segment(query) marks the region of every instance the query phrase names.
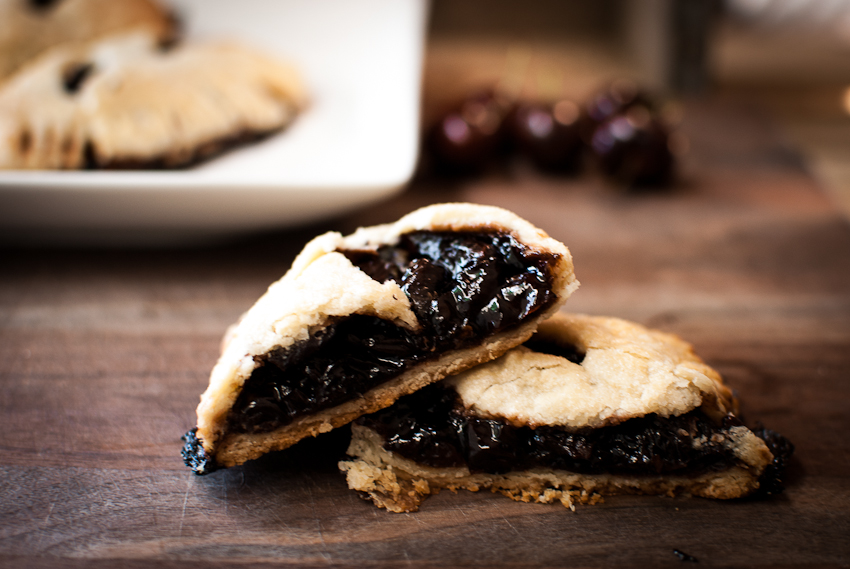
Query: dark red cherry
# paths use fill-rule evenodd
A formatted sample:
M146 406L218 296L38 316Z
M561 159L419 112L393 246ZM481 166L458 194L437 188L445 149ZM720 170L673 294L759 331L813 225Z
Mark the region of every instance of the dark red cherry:
M443 117L430 134L428 141L429 148L439 166L451 169L467 170L478 169L484 164L491 154L491 143L476 128L465 120L460 113L454 112Z
M511 130L517 148L540 168L550 170L573 170L577 168L581 154L581 140L578 122L580 112L576 104L568 100L562 100L553 104L525 103L518 105L511 117Z
M439 166L445 169L457 171L472 171L479 170L496 155L503 145L503 121L508 109L508 104L491 92L486 91L472 96L463 101L459 107L447 114L434 126L429 134L427 143L432 154Z
M614 116L597 128L591 140L591 149L602 171L618 182L627 186L659 186L667 184L671 178L674 161L670 148L669 134L665 126L644 107L636 106L623 113Z
M615 81L606 89L598 93L585 104L580 121L580 127L583 138L588 144L597 127L614 116L622 113L634 106L643 106L652 111L653 104L645 93L632 81L623 79Z

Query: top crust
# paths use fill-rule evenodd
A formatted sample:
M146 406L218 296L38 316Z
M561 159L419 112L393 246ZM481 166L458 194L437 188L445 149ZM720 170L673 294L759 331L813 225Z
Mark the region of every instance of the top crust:
M616 318L559 314L539 326L536 338L562 345L573 345L586 354L580 365L561 357L533 351L521 345L498 359L446 380L456 389L466 407L483 416L503 419L513 424L535 426L548 425L575 428L605 426L653 413L665 416L678 416L700 406L711 416L720 417L734 411L737 403L717 372L703 363L693 352L691 346L677 337Z
M396 244L402 234L415 230L439 230L468 231L484 229L502 230L511 233L532 250L557 255L558 263L554 268L555 305L550 310L556 310L578 286L569 252L565 246L510 212L499 208L469 204L441 204L420 209L391 224L359 229L347 238L334 231L313 239L296 258L290 270L268 290L227 334L222 355L212 372L209 385L198 407L198 435L207 451L212 452L226 425L226 418L243 385L257 365L253 358L277 347L286 347L309 338L310 333L322 328L334 317L356 314L375 316L414 330L419 326L405 294L395 282L378 283L351 263L346 256L336 250L372 248Z
M38 7L35 2L27 0L0 0L0 82L18 69L26 62L52 47L69 42L89 41L105 35L132 29L147 29L160 41L170 41L176 34L174 18L157 3L150 0L57 0L43 7Z
M572 271L572 262L566 247L540 229L509 211L501 208L467 203L448 203L425 207L410 213L394 223L364 228L360 228L344 240L345 247L350 249L363 248L375 249L381 245L397 243L400 235L418 230L448 231L495 230L509 231L522 243L533 251L548 252L565 255L569 261L570 274Z

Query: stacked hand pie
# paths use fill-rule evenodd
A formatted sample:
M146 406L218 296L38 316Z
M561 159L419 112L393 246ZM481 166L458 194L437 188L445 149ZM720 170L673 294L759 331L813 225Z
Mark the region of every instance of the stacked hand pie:
M393 512L414 511L426 496L441 489L491 489L523 501L593 502L601 495L621 493L672 494L681 492L722 499L744 496L758 490L775 491L781 468L793 447L775 433L750 431L737 416L737 402L718 374L699 359L688 344L673 336L618 319L559 313L561 306L578 286L568 248L517 216L499 208L466 204L440 204L416 211L391 224L361 229L349 236L329 233L310 241L287 273L229 330L222 355L198 407L198 427L185 436L184 459L199 475L290 446L303 438L353 423L349 459L340 463L350 486Z

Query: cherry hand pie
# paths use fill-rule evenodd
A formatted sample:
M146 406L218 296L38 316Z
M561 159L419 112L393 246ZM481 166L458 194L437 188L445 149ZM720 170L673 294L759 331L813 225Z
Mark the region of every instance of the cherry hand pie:
M391 224L362 228L345 238L338 233L323 234L307 244L285 276L271 287L230 331L197 411L197 428L185 436L184 461L199 474L238 464L348 423L362 415L383 409L402 397L457 372L494 359L530 338L540 321L556 312L578 286L568 248L517 216L499 208L467 204L441 204L420 209Z
M656 494L687 493L703 497L725 499L741 497L757 490L776 492L782 470L794 447L778 434L766 430L750 431L737 416L737 402L716 372L695 356L690 346L679 338L619 319L562 314L542 323L532 339L497 359L420 390L384 410L359 418L352 426L351 459L340 463L350 487L363 493L377 505L395 512L415 511L425 497L443 488L477 490L487 488L520 501L578 503L596 502L602 495L625 493Z

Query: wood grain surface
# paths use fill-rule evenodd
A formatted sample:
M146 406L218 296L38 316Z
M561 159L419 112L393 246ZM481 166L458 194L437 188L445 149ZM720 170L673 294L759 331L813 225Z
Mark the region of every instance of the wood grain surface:
M156 250L3 249L0 273L0 567L239 567L249 564L294 567L560 567L680 565L675 549L694 556L701 566L788 567L849 566L850 554L850 228L821 193L793 151L782 145L768 122L733 106L693 103L687 107L684 129L693 143L676 188L668 193L627 194L588 174L574 178L544 176L517 161L473 179L449 181L420 176L405 193L390 201L317 226L188 249ZM200 478L192 475L179 459L180 435L195 424L194 409L216 358L222 332L286 269L302 245L316 233L393 220L420 205L449 200L480 202L510 208L570 246L582 286L567 304L569 310L630 318L684 336L741 397L746 419L782 432L797 445L785 493L772 499L720 502L684 497L616 497L571 511L559 505L525 505L488 492L443 493L426 501L418 514L400 515L378 510L349 490L334 464L346 445L344 429L248 464Z

